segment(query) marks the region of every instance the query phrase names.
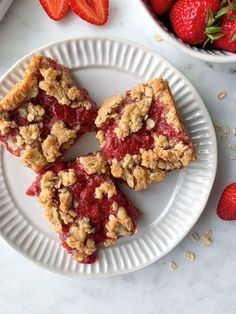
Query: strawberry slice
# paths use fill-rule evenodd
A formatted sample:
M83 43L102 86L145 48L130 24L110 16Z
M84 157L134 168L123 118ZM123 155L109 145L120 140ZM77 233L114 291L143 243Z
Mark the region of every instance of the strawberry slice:
M50 18L57 21L62 19L66 14L69 9L69 5L68 0L40 0L40 2L45 11Z
M108 18L108 14L109 0L69 0L72 10L83 19L92 24L97 25L103 25L107 22Z

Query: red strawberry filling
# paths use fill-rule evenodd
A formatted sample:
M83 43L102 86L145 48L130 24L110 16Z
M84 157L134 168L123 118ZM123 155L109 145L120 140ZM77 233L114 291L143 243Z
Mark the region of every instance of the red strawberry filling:
M168 139L172 139L175 143L182 142L187 145L189 144L189 140L184 130L177 131L171 126L166 122L166 115L168 112L168 110L164 104L157 100L153 100L153 101L148 114L149 118L155 122L155 127L150 131L144 123L143 127L137 132L131 134L123 139L119 139L114 132L115 127L116 128L117 124L114 120L104 125L101 129L106 135L106 139L105 144L103 148L103 152L108 159L116 158L117 160L121 160L127 154L134 155L140 153L140 149L146 149L144 150L152 149L154 144L154 140L153 135L165 135ZM121 114L126 106L131 103L128 101L123 103L123 104L118 113Z

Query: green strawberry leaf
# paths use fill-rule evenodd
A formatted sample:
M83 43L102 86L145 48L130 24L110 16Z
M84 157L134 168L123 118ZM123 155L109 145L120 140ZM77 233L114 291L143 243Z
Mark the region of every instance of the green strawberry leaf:
M231 9L236 12L236 3L232 3L232 2L228 0L228 3Z
M232 37L232 41L236 41L236 31Z
M222 7L217 13L215 16L215 19L218 19L224 15L229 11L228 7Z
M213 26L209 27L207 27L205 31L206 34L216 34L220 32L221 31L221 27Z
M230 16L230 19L236 22L236 16Z
M215 21L213 13L211 9L209 7L207 10L207 26L212 26L213 25Z
M216 40L224 36L224 34L207 34L208 38L211 40L211 43Z

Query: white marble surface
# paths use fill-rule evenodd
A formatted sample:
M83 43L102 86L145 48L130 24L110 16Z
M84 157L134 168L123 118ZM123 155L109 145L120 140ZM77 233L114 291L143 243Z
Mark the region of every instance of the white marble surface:
M216 217L215 210L220 193L225 185L236 180L236 161L230 161L231 154L227 147L229 143L236 143L236 137L230 136L230 142L223 142L219 141L219 163L217 176L211 196L203 214L194 228L200 234L209 227L213 229L213 236L214 244L210 247L203 247L198 243L192 243L189 235L169 254L162 259L146 269L127 275L114 278L88 281L56 275L38 267L24 259L0 241L1 256L0 261L0 313L14 314L19 313L35 314L72 313L88 314L93 313L138 313L184 313L198 314L202 313L211 314L236 314L236 299L235 295L236 285L236 222L222 222ZM224 65L208 64L184 55L164 41L156 42L153 37L155 33L150 27L139 7L136 0L111 0L110 20L106 27L98 28L84 22L70 12L60 24L49 20L37 1L25 0L15 0L9 11L0 24L0 76L21 57L36 48L49 42L71 37L91 35L100 36L112 35L127 38L145 45L153 49L180 69L192 82L197 88L205 102L213 119L231 127L236 127L236 65ZM182 253L186 250L190 250L196 253L196 260L192 263L185 260ZM223 101L216 100L216 93L221 90L227 90L227 96ZM171 271L168 267L170 260L175 260L179 268L175 271Z

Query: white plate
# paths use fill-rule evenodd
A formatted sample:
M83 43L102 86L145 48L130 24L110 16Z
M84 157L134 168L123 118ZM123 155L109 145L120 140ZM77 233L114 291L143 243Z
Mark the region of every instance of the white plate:
M175 47L188 54L194 57L205 61L219 63L231 63L236 62L236 53L228 52L230 51L211 49L206 49L195 47L185 43L167 28L158 18L153 12L150 6L146 4L147 0L138 0L138 4L142 7L143 12L151 24L153 28L163 39L167 41Z
M98 103L107 97L117 93L122 93L139 82L161 76L169 80L171 88L186 126L193 141L198 156L198 160L185 169L169 174L164 182L158 184L154 184L145 191L136 193L123 185L122 188L141 210L143 214L139 226L139 232L130 238L122 239L115 247L107 248L100 248L97 263L90 265L84 265L75 262L60 245L57 236L53 232L35 198L27 197L24 193L34 178L34 174L30 170L23 167L18 159L14 157L3 149L1 153L0 202L0 233L3 239L13 248L31 260L44 267L56 272L73 275L78 275L88 278L111 276L130 272L147 266L160 258L176 246L189 231L196 222L205 207L215 176L217 160L217 152L215 134L210 117L203 102L190 82L174 67L152 51L133 43L119 39L109 38L80 38L53 43L36 51L59 60L71 68L74 75L89 91ZM18 61L0 80L0 98L6 95L12 86L19 81L26 66L30 59L31 54ZM67 156L71 158L78 153L85 153L95 148L96 144L93 133L83 137Z

